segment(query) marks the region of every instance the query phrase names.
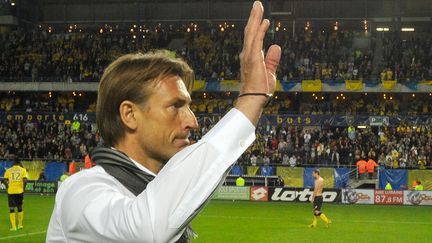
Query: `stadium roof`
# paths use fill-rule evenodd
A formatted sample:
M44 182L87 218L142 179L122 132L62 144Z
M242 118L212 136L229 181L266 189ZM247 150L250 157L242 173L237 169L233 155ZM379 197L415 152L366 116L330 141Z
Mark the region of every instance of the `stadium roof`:
M127 0L20 0L16 7L22 18L32 19L36 23L94 23L117 22L168 21L215 20L242 21L247 19L252 0ZM370 20L376 22L425 22L430 23L432 19L432 5L429 0L294 0L262 0L266 10L266 15L282 21L303 20Z

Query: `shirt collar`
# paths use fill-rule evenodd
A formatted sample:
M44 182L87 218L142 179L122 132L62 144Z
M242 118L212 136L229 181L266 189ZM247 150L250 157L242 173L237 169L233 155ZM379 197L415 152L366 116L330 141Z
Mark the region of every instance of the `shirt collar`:
M139 169L156 177L156 174L151 171L144 166L128 156L128 157ZM111 149L116 150L117 150L116 148L112 147L111 148Z
M141 164L129 157L129 158L137 167L143 171L152 175L156 177L156 174L151 171L145 167Z

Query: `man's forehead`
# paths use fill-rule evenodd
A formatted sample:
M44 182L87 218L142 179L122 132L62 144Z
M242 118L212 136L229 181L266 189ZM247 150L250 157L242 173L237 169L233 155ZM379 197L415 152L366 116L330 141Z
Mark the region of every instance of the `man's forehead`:
M188 97L190 96L190 95L182 78L176 75L171 75L160 79L158 82L157 80L154 88L157 90L161 89L167 89L172 92L179 93Z

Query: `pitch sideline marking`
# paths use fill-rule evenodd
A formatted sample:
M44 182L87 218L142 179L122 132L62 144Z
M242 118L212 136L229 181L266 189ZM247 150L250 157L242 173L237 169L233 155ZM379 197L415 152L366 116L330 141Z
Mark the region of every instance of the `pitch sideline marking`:
M402 221L404 222L398 221L383 221L365 220L346 220L342 222L362 223L380 223L399 224L413 224L428 225L432 225L432 222L416 222ZM263 217L256 217L236 216L230 216L210 215L202 215L198 217L213 218L221 218L240 219L248 219L257 220L261 219L268 220L278 220L281 218Z
M48 231L39 231L41 232L36 232L23 234L15 235L4 237L0 237L0 240L12 239L13 238L18 238L26 236L36 235L45 233Z

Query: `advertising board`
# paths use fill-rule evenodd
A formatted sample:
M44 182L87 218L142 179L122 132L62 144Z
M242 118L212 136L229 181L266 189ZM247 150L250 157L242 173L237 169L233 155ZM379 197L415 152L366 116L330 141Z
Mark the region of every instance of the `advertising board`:
M374 204L396 205L402 205L404 202L404 191L388 190L375 190L374 199Z
M374 204L374 190L372 189L343 189L342 192L342 203L347 204Z
M246 187L228 186L220 186L222 187L218 188L213 197L213 199L230 200L250 200L250 187Z

